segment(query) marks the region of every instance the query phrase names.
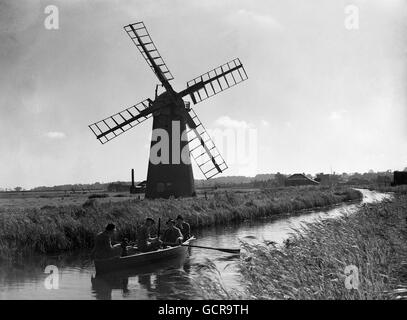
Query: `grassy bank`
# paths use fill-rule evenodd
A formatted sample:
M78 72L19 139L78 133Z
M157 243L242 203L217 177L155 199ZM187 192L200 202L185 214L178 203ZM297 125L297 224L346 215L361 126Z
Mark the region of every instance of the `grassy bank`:
M284 247L276 247L268 245L254 245L244 244L245 249L240 264L240 270L246 290L242 298L255 299L391 299L407 293L407 195L398 195L395 199L379 204L365 205L355 214L338 219L331 219L308 225L306 229L293 235ZM354 265L359 269L359 289L347 289L345 285L345 266ZM207 292L208 297L230 298L226 292L219 296L220 289ZM213 288L217 287L212 283Z
M333 189L318 187L302 187L300 188L284 188L247 193L243 192L217 192L207 199L203 198L175 199L171 200L139 200L135 199L118 202L107 202L100 199L89 199L81 206L44 206L40 208L11 209L0 211L0 257L7 258L28 253L52 253L75 249L92 247L95 234L103 229L108 222L114 222L118 227L118 238L125 236L131 239L135 238L137 229L146 217L163 218L174 217L181 213L190 224L192 228L199 228L207 226L219 225L285 213L290 213L300 210L330 205L361 198L360 192L350 189Z

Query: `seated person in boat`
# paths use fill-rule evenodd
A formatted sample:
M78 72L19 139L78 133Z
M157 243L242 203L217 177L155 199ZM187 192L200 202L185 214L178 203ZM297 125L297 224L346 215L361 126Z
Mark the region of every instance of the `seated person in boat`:
M162 241L167 245L173 245L175 246L183 242L183 236L180 230L175 226L175 222L173 219L169 219L166 224L167 224L168 228L164 231L164 233L161 238Z
M116 229L115 224L109 223L106 227L104 231L99 233L95 239L95 245L93 254L95 259L105 259L120 256L122 250L120 244L112 245L112 239L114 236Z
M153 251L159 249L161 242L157 237L153 238L149 235L155 222L152 218L147 218L145 222L139 229L137 233L137 244L138 250L142 252L146 252Z
M181 232L183 236L183 241L185 241L189 239L191 237L190 232L190 225L186 222L184 220L182 216L180 215L178 215L176 219L176 226Z
M129 248L128 248L130 244L128 238L124 238L120 244L120 245L122 249L122 251L121 256L123 257L127 256L129 252L128 251Z

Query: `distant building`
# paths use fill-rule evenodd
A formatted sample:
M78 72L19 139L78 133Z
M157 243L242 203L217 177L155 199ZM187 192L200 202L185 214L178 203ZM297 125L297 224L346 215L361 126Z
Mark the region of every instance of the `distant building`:
M312 185L316 185L320 184L316 181L308 177L303 174L298 174L298 173L290 176L286 178L285 185L288 186L297 186Z
M131 185L130 183L124 183L118 182L116 183L110 183L107 187L107 191L110 192L128 192Z
M335 185L339 183L340 181L340 176L335 174L327 174L319 173L321 174L317 174L317 176L315 180L321 184L322 185Z
M405 171L394 171L393 184L391 184L395 186L399 185L403 185L407 184L407 172Z
M136 183L135 189L135 193L145 193L146 189L147 181L145 180L141 182L137 184Z

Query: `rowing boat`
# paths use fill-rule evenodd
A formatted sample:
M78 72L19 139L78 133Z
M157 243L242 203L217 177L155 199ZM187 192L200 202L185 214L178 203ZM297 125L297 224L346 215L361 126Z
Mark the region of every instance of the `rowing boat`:
M185 257L188 253L189 247L185 246L176 246L160 249L154 251L142 253L138 253L122 257L117 257L106 259L95 259L94 261L96 272L96 274L108 273L113 271L122 270L129 270L135 268L143 267L144 266L162 262L171 259L177 258L181 259ZM184 242L182 244L187 245L196 238L192 237Z

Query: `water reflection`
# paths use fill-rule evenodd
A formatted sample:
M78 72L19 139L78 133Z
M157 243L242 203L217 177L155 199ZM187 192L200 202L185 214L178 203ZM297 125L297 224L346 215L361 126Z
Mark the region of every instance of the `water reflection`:
M104 278L91 276L91 280L92 286L92 291L96 299L107 300L112 300L112 290L117 289L122 290L123 294L126 294L128 291L128 278L116 277L106 277Z
M115 272L101 275L91 275L92 292L96 299L111 300L113 291L116 290L120 292L123 298L125 298L134 294L138 295L140 292L144 292L146 296L143 298L156 299L167 299L173 297L178 299L183 290L184 292L186 287L191 287L189 274L191 269L190 261L187 257L169 259L160 263L140 268Z

